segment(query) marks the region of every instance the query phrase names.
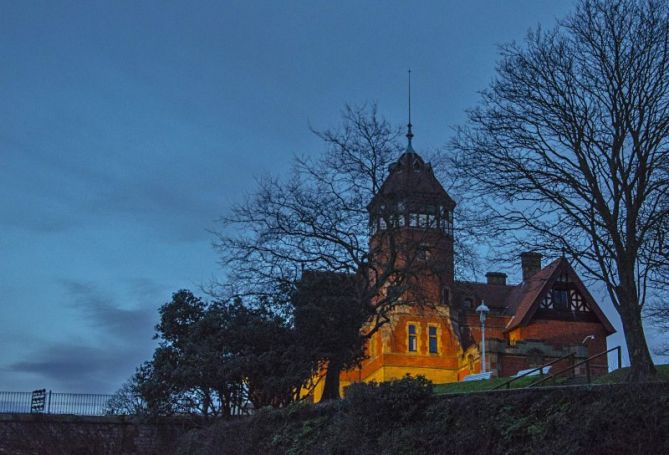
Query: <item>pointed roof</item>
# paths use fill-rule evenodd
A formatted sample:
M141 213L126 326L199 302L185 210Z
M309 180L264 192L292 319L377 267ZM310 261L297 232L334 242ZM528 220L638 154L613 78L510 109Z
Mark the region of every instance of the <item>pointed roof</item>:
M562 256L519 285L510 293L507 299L508 305L506 309L507 314L512 316L504 331L509 331L528 324L536 312L542 299L551 288L561 273L566 272L570 280L576 287L583 297L586 305L610 334L615 332L615 330L567 260Z

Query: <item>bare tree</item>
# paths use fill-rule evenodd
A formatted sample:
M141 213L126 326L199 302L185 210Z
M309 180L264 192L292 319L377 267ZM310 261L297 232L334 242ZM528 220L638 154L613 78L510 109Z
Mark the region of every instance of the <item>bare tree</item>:
M523 45L511 44L503 47L496 78L482 95L481 105L469 112L469 124L459 129L454 144L454 161L461 180L481 201L480 219L490 235L503 235L517 249L537 249L570 256L589 277L603 282L622 321L631 362L630 380L644 380L656 375L642 327L642 309L647 299L648 281L656 268L660 242L654 232L667 219L667 208L661 204L669 191L667 141L669 133L669 8L665 1L583 0L573 13L553 29L531 31Z
M266 297L284 293L298 284L305 270L326 272L355 276L355 284L351 297L368 314L369 322L365 325L363 338L369 337L389 320L388 316L397 303L422 305L438 303L422 295L420 287L412 286L417 276L432 272L432 264L416 256L422 238L398 234L390 214L383 221L388 228L376 233L374 241L370 242L368 204L379 191L389 171L389 166L401 154L400 131L378 116L375 106L344 109L342 126L336 130L314 131L326 144L328 150L317 159L299 158L295 160L291 177L286 180L271 178L260 179L256 192L235 207L224 217L222 230L218 232L215 246L220 254L227 280L224 284L228 295ZM325 389L329 394L339 396L338 387L327 383L339 380L339 365L347 363L324 357L321 366L328 365Z

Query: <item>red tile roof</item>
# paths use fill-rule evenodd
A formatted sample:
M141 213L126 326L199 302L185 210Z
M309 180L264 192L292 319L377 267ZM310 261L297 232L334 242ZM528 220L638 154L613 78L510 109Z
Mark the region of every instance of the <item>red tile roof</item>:
M509 331L529 323L537 309L543 296L551 289L554 282L561 273L566 272L575 284L591 310L609 333L614 333L615 329L599 307L572 267L565 258L559 258L548 265L527 280L517 285L507 285L467 282L456 282L455 294L460 301L470 296L474 298L476 306L482 300L496 313L511 316L505 330Z

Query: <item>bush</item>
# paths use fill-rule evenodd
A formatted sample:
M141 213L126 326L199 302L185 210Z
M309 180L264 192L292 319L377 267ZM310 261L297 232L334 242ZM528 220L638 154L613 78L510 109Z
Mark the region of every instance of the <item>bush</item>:
M423 376L412 377L408 375L401 379L380 383L373 382L367 383L354 383L346 390L346 398L349 402L351 407L350 411L353 417L361 417L369 421L391 424L409 422L425 407L432 397L432 383Z

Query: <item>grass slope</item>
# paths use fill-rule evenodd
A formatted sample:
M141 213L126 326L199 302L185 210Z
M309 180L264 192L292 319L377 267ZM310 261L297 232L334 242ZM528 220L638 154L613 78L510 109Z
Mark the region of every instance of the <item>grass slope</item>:
M492 390L510 380L512 378L493 378L495 379L475 381L438 384L434 385L434 392L437 394L466 393L486 391ZM593 381L596 384L608 384L623 383L629 371L628 367L619 369L600 377ZM522 378L511 383L509 388L523 388L540 379L540 375ZM658 380L669 382L669 364L667 365L656 365L658 373ZM555 383L559 385L562 381L559 377ZM553 381L548 381L546 385L553 385Z
M587 387L514 390L490 394L434 395L430 386L425 386L416 378L377 385L362 384L349 398L318 405L300 404L277 410L264 409L250 417L229 421L220 421L207 428L192 432L181 440L177 453L200 454L252 453L271 454L432 454L436 453L577 455L619 454L669 454L669 384L618 384Z

